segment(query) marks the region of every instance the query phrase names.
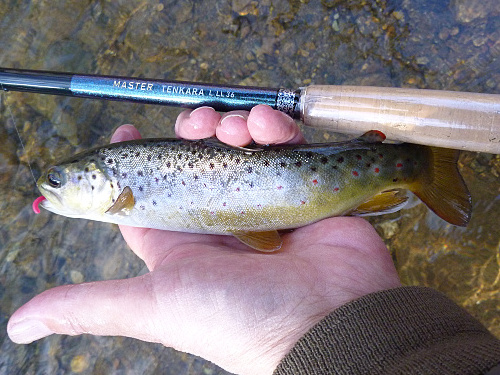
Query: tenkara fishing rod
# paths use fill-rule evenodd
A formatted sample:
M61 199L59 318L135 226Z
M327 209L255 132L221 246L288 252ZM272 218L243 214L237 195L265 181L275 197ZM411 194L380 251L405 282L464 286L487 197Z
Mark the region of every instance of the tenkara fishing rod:
M500 153L500 95L405 88L321 85L312 85L295 90L223 85L150 79L76 74L0 68L0 87L6 91L11 90L99 99L118 100L192 108L211 106L218 111L247 110L258 104L266 104L302 121L307 126L343 133L360 134L370 130L379 130L392 140L474 151Z

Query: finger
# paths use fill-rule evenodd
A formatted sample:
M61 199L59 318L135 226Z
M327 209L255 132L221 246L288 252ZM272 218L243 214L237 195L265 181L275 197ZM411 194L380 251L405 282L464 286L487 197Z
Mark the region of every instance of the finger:
M298 126L291 117L266 105L259 105L251 109L247 122L249 132L256 143L263 144L299 143L304 143L304 138Z
M181 138L190 139L201 139L215 136L215 130L221 118L220 114L210 107L200 107L192 111L188 110L181 113L177 118L175 128L176 135Z
M129 124L125 124L117 128L111 138L111 143L120 142L137 139L141 139L141 136L139 132L134 126Z
M26 344L47 336L54 333L72 335L76 335L84 333L98 335L118 335L138 338L142 340L154 342L158 341L154 328L153 318L155 314L156 305L150 273L136 278L123 280L114 280L63 286L46 291L35 297L15 312L11 317L7 326L8 334L12 341L21 344Z
M232 111L224 115L221 120L216 129L216 135L219 140L225 143L235 146L246 146L252 142L252 138L248 130L247 121L249 113L248 111Z

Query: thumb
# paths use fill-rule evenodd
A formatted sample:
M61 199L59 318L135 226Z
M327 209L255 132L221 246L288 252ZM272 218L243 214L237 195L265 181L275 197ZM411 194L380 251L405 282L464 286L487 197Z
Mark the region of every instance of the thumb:
M72 335L76 335L84 333L96 335L118 335L132 337L151 342L158 342L152 323L156 306L152 291L149 274L130 279L103 281L57 287L44 292L35 297L16 311L9 320L7 327L8 334L11 340L19 344L26 344L54 333Z

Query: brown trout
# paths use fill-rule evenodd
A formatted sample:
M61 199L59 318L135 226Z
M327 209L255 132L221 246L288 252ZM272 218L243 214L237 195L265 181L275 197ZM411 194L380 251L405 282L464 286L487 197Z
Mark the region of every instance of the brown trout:
M233 235L252 248L262 251L273 251L279 249L282 243L278 230L300 227L332 216L383 213L399 208L407 198L397 193L398 189L408 189L418 196L427 206L443 219L454 225L466 226L472 213L470 195L457 168L458 151L411 144L383 144L383 133L372 131L359 138L348 142L324 144L265 146L254 148L231 147L214 140L147 139L111 144L81 153L52 167L38 180L37 184L45 199L40 206L61 215L140 227L198 233Z

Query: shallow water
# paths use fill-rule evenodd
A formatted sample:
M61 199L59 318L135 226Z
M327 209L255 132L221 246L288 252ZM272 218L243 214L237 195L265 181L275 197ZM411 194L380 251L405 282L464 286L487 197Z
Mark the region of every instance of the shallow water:
M10 67L222 83L294 88L310 84L348 84L457 90L500 94L500 11L495 0L444 1L433 4L423 1L341 1L337 0L309 1L121 1L117 2L43 1L4 1L0 3L0 67ZM58 285L87 281L133 277L143 271L145 265L130 252L114 225L68 219L45 212L35 216L30 205L38 194L28 162L37 178L44 167L59 158L94 145L106 143L114 128L123 123L134 123L145 137L172 136L177 108L10 92L0 95L0 135L2 142L0 157L0 373L12 373L225 374L223 370L199 358L153 344L120 337L53 336L28 345L14 345L6 335L7 319L18 307L40 292ZM474 213L468 229L447 225L421 204L394 214L371 219L391 250L402 279L406 284L431 286L446 293L484 323L496 335L500 338L500 155L462 153L460 167L474 200ZM335 135L306 128L309 141L336 140Z

